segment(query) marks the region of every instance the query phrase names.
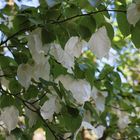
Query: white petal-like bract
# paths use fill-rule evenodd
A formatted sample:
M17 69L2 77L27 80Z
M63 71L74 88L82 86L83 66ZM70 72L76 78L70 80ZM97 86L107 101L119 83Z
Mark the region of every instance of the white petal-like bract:
M53 57L54 55L54 58L58 61L56 62L62 63L63 59L64 50L63 50L59 44L52 44L50 48L50 53Z
M35 63L33 67L33 69L32 78L37 81L39 81L39 78L43 78L45 80L49 80L50 70L50 65L47 58L46 57L45 62L37 64Z
M96 128L89 123L90 122L82 121L82 123L80 127L75 134L74 140L76 140L77 135L79 132L79 130L80 132L83 128L91 131L91 135L94 136L94 140L96 140L102 138L103 134L105 130L105 127L101 125L100 125Z
M99 28L91 37L88 43L91 51L100 59L103 57L109 56L108 55L108 53L111 47L111 42L107 34L107 31L104 25L103 27Z
M127 19L129 23L134 25L135 27L135 25L140 19L140 4L137 4L133 3L131 4L130 4L127 10Z
M1 119L5 124L6 125L9 132L11 132L11 130L15 129L18 122L19 111L18 111L16 107L12 106L7 107L3 108L2 112L1 113Z
M96 87L93 86L91 94L91 97L94 99L96 107L97 110L103 112L105 108L105 99L108 95L108 94L105 90L104 92L102 91L98 91Z
M67 75L66 76L62 75L60 76L56 79L57 82L60 81L66 89L71 91L74 98L76 99L77 103L82 104L83 104L87 101L89 101L90 96L91 92L91 88L89 83L85 80L83 79L82 81L81 79L79 80L74 79Z
M87 44L86 41L82 40L78 37L71 37L67 42L65 46L64 50L62 49L60 45L56 44L52 44L50 51L50 53L57 61L58 62L62 64L66 69L67 67L68 72L71 73L72 73L72 68L74 68L74 57L77 57L78 58L81 54L84 47L88 45Z
M14 135L10 134L11 135L6 136L6 140L16 140L16 137Z
M32 73L33 69L32 68L29 64L20 64L18 67L17 71L17 75L19 83L24 87L27 89L29 86L31 81Z
M42 47L41 33L41 29L39 28L35 29L37 30L32 31L30 35L29 35L27 39L28 39L28 44L27 44L31 53L33 59L36 63L40 63L41 61L44 57L44 53Z
M78 37L71 37L67 42L65 46L65 52L69 53L71 56L75 57L79 57L81 54L83 49L86 45L86 41L82 40Z
M59 113L61 108L59 104L58 106L58 102L56 96L51 96L43 105L40 110L42 117L47 120L52 121L53 119L53 114L55 113Z
M26 107L25 110L25 116L27 116L29 120L29 122L28 123L30 128L36 123L37 119L37 114L34 112L30 110Z

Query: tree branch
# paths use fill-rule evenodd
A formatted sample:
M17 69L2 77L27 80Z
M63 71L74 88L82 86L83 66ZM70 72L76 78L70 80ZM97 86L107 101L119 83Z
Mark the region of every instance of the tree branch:
M66 22L70 20L75 19L79 17L90 16L90 15L99 13L104 12L109 12L107 11L111 12L115 12L126 13L126 11L124 10L110 9L105 9L97 11L92 11L88 13L84 14L81 14L75 15L71 17L65 18L67 19L59 20L59 18L56 19L58 20L52 20L54 21L51 20L50 24L58 24ZM29 29L35 26L36 25L32 25L32 26L25 28L22 29L18 31L12 35L10 36L5 40L0 43L0 46L4 44L11 39L16 36L23 32L24 32Z
M47 120L44 120L40 113L40 109L37 109L31 102L27 101L22 98L17 95L19 94L12 94L7 91L3 90L3 89L0 84L0 88L1 92L2 92L8 95L13 96L17 99L21 101L28 109L34 112L38 115L45 125L50 131L55 138L57 140L64 140L61 136L57 135L54 130L50 127L46 121Z
M93 14L95 14L103 12L109 12L107 11L111 12L115 12L126 13L126 11L124 10L110 9L102 9L104 10L97 11L93 11L85 14L81 14L75 15L71 17L69 17L63 20L57 20L50 23L53 24L57 24L69 21L70 20L80 17L89 16Z
M18 31L10 36L5 40L0 43L0 47L1 46L6 43L8 42L6 41L10 41L9 40L23 32L24 32L33 27L35 26L33 24L32 26L24 28Z

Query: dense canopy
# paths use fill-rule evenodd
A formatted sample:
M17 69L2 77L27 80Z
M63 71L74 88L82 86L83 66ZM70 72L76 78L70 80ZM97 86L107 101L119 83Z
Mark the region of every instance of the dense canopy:
M64 140L140 140L140 74L140 54L139 50L140 46L140 0L123 0L119 1L115 0L1 0L0 5L0 140Z

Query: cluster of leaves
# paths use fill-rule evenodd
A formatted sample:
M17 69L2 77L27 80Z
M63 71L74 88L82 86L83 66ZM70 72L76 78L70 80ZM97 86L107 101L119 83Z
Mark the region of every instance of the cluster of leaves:
M24 140L31 139L35 130L41 127L46 133L46 138L52 140L78 140L85 139L82 129L89 129L92 135L92 139L114 139L118 140L125 139L139 139L140 131L140 115L139 113L140 109L139 80L138 75L132 72L130 76L135 82L135 76L137 81L136 87L128 81L122 83L120 75L128 76L125 69L133 71L136 64L133 60L139 61L139 55L134 59L130 59L123 48L124 46L140 48L140 41L139 37L140 33L140 7L138 1L129 2L128 0L119 2L106 0L105 1L99 0L39 0L40 4L37 8L25 6L20 7L15 4L11 6L7 4L4 8L0 10L0 31L1 29L0 57L0 132L1 130L0 139L13 140ZM108 56L109 50L111 46L115 49L120 57L118 62L119 66L115 67L108 64L101 66L102 58ZM135 12L135 15L132 19L131 12Z

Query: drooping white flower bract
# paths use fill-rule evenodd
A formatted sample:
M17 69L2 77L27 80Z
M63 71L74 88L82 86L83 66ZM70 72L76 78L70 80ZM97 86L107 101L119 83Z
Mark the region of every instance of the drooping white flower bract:
M10 134L11 135L6 136L6 140L16 140L16 137L14 135Z
M102 92L104 91L99 91L93 86L91 94L91 97L94 99L96 107L97 110L103 112L105 108L105 99L108 95L108 93L106 91Z
M94 135L94 137L96 140L102 138L105 128L103 125L100 125L96 128L89 123L90 122L82 121L80 128L76 131L74 138L74 140L76 140L77 135L79 132L80 131L84 128L85 129L86 129L90 130L92 135Z
M82 40L78 37L71 37L67 42L64 48L64 50L62 49L60 45L56 44L57 45L52 45L50 52L50 54L54 56L56 60L60 63L66 68L67 68L69 73L72 73L72 69L74 66L74 57L78 58L81 54L83 49L87 44L86 41Z
M2 112L1 113L1 118L3 122L4 122L7 127L8 131L11 132L11 130L15 129L18 122L19 111L18 111L16 107L12 106L7 107L3 108Z
M44 52L42 48L41 32L40 28L37 28L37 29L31 32L27 39L28 39L28 44L27 44L31 53L33 59L37 64L41 63L44 58Z
M27 89L29 88L27 87L29 87L32 75L33 69L29 64L21 64L18 66L17 73L18 80L21 85Z
M57 97L55 96L50 96L48 100L44 103L40 110L42 117L47 120L52 121L53 119L53 114L55 113L59 113L61 108L60 103L58 106Z
M49 80L50 70L50 65L47 58L46 58L45 62L44 62L37 64L35 63L33 67L33 69L32 78L36 80L37 81L39 81L39 78L42 78L46 80Z
M140 19L140 4L137 4L133 3L131 4L130 4L127 10L127 19L130 24L133 24L134 27L135 25Z
M82 104L83 104L87 101L89 101L90 96L91 92L91 88L89 83L85 80L83 79L77 80L72 78L68 75L60 75L56 80L56 82L60 81L67 90L70 90L74 98L76 99L77 103Z
M103 27L99 28L91 37L88 43L90 48L89 49L100 59L104 57L108 56L108 53L111 47L111 42L107 34L107 31L104 25Z
M119 120L118 119L118 124L117 124L120 129L123 129L127 127L130 122L130 120L127 112L120 110L118 106L117 109L113 108L114 113L118 116Z
M36 123L37 119L37 114L34 112L30 110L26 107L25 108L25 114L28 118L29 120L28 125L29 123L29 127L31 127Z

